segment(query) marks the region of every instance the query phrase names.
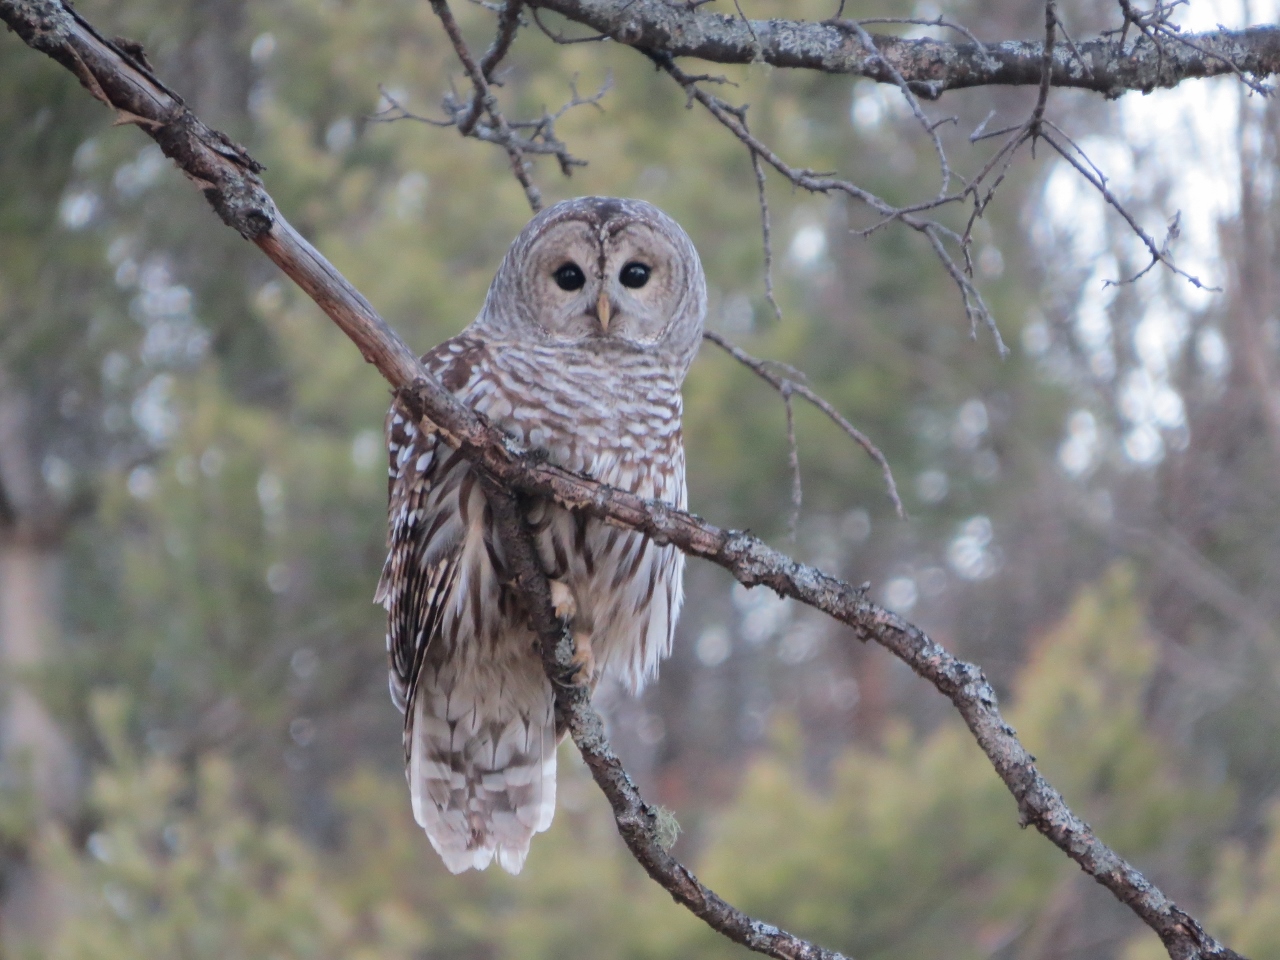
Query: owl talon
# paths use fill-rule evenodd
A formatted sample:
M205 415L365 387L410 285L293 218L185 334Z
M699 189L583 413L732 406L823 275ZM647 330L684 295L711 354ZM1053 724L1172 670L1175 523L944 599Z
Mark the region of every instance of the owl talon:
M574 633L574 654L572 660L574 668L570 678L570 683L576 686L594 686L595 662L590 635L586 633Z
M563 620L572 621L577 611L575 598L569 588L563 581L551 580L550 584L553 606L556 616Z

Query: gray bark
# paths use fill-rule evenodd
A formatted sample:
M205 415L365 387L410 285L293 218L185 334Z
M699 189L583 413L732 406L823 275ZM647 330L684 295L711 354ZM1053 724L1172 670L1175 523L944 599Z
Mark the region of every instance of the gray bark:
M895 70L921 95L934 98L947 90L993 85L1035 86L1041 82L1044 45L1042 40L1004 40L981 44L873 35L877 50L868 50L856 31L838 21L757 20L687 9L685 4L648 0L530 0L530 6L551 10L630 47L719 63L765 62L774 66L860 76L892 85ZM1073 49L1063 42L1053 45L1050 86L1084 88L1109 95L1171 87L1184 80L1242 72L1263 78L1280 71L1280 27L1263 26L1162 38L1159 45L1134 30L1129 40L1098 38L1079 41Z

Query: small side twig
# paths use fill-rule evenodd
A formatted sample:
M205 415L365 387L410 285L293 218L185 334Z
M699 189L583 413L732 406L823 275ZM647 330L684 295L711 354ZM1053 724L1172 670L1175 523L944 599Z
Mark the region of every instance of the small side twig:
M1094 76L1092 68L1082 55L1063 20L1058 16L1057 24L1062 33L1063 37L1076 60L1079 64L1085 75L1091 78Z
M966 195L972 197L973 203L961 242L967 273L972 276L973 266L970 252L973 227L982 218L1006 177L1021 146L1030 140L1033 154L1036 140L1041 134L1052 76L1053 50L1057 20L1054 0L1045 0L1045 41L1043 47L1037 99L1029 117L1020 124L985 133L984 129L993 114L989 114L969 138L971 143L1009 133L1013 133L988 160L982 169L966 187ZM999 172L988 184L988 178L998 166Z
M881 54L875 40L859 20L844 20L833 22L854 32L870 56L870 60L881 63L893 82L899 89L915 117L930 138L941 169L941 179L937 199L942 200L948 195L952 173L945 149L937 130L939 125L929 120L911 86L896 67ZM930 98L937 99L940 91Z
M507 0L500 10L498 18L498 31L493 43L483 56L479 64L479 71L487 82L494 83L494 70L508 52L521 25L521 13L524 0ZM470 119L458 123L459 132L465 135L469 133L484 106L482 88L476 87L470 111Z
M499 10L499 27L494 42L481 60L477 62L465 44L446 0L432 0L432 6L437 13L472 84L472 98L464 104L454 92L444 98L445 119L433 119L411 111L383 86L378 87L387 106L370 118L376 122L417 121L440 127L456 127L461 135L501 146L508 154L513 173L524 191L530 207L536 212L542 208L541 194L529 175L528 155L554 157L565 176L571 176L574 168L584 166L586 162L572 155L566 144L556 136L555 125L570 109L590 105L602 110L601 101L612 87L611 73L596 93L585 97L578 92L576 78L571 82L571 98L554 113L546 113L536 120L508 121L501 112L491 88L494 70L508 51L520 26L524 0L509 0ZM530 8L536 20L537 8Z
M1157 245L1155 240L1141 226L1134 217L1115 196L1090 162L1088 167L1048 131L1042 131L1041 138L1080 173L1098 192L1108 204L1120 214L1151 255L1151 261L1141 271L1126 279L1105 282L1113 287L1132 283L1151 270L1157 263L1161 263L1174 273L1180 276L1197 288L1212 292L1221 292L1221 288L1207 284L1175 264L1169 255L1169 243L1176 235L1175 230L1170 230L1170 238L1162 245Z
M788 537L793 543L797 536L803 501L803 488L795 425L794 408L792 399L793 385L790 380L782 382L780 392L784 402L788 445L788 457L791 474L791 510L788 523Z
M763 277L766 298L772 309L776 320L782 321L782 311L776 299L773 282L773 259L771 229L771 221L767 195L765 172L759 156L755 151L748 150L756 182L761 221L763 260Z
M1081 147L1046 116L1048 97L1052 85L1053 53L1057 31L1061 29L1077 60L1085 67L1084 61L1057 14L1056 0L1045 0L1045 39L1042 47L1041 72L1036 102L1030 115L1022 124L991 132L984 132L990 116L970 136L971 142L1008 133L1012 134L971 182L964 192L974 200L969 219L961 239L967 270L972 271L969 250L973 225L982 216L1007 174L1020 147L1025 143L1042 141L1075 168L1109 205L1118 212L1152 256L1147 265L1128 278L1105 282L1109 285L1122 285L1135 282L1159 263L1197 288L1220 293L1220 288L1208 285L1176 264L1172 259L1170 247L1177 234L1178 217L1172 218L1165 242L1158 245L1108 187L1107 178ZM1119 0L1125 19L1125 29L1131 24L1158 46L1157 36L1169 30L1174 38L1182 39L1167 19L1171 11L1183 1L1160 3L1150 12L1137 11L1128 0Z
M907 515L899 495L894 478L886 457L868 437L854 426L827 401L805 384L791 377L782 376L770 369L768 363L753 356L715 332L704 331L704 338L724 351L779 392L787 403L789 431L793 451L795 450L793 426L790 415L792 394L798 395L817 408L859 445L881 469L888 496L900 518L906 519ZM798 483L798 462L793 467L793 493ZM792 503L798 505L799 498L797 494Z
M542 33L558 45L566 45L607 41L612 39L605 34L598 34L582 37L567 38L562 34L558 34L548 28L542 21L537 6L531 9L533 21Z
M1273 88L1251 77L1241 70L1239 66L1228 57L1223 56L1211 50L1202 44L1185 36L1174 25L1164 24L1160 29L1161 33L1209 58L1222 63L1236 76L1239 81L1251 90L1265 97L1270 95L1274 92ZM1225 33L1227 29L1219 23L1218 28Z
M491 121L497 136L495 141L501 144L508 154L513 174L523 189L530 206L535 213L542 208L541 191L532 183L522 147L514 138L507 122L501 112L496 98L491 91L485 72L474 59L446 0L430 0L432 9L440 20L460 62L472 83L475 93L473 102L477 107L482 106ZM466 136L472 133L480 114L479 110L466 109L454 117L460 133ZM518 27L518 9L515 15Z
M1053 69L1053 51L1056 39L1057 18L1056 13L1056 0L1046 0L1044 17L1045 25L1045 38L1042 57L1042 70L1036 103L1028 124L1028 132L1031 142L1033 157L1036 139L1039 137L1047 104Z
M822 22L827 25L842 26L854 22L860 25L890 25L894 24L919 26L942 27L959 33L972 43L978 54L987 66L992 67L997 66L997 61L991 56L986 47L972 31L957 21L948 20L941 14L933 18L905 17L907 18L884 17L858 18L856 21L849 21L842 18L843 4L841 4L840 12L834 17Z
M755 57L761 60L763 53L763 47L753 25L743 10L741 5L740 0L733 0L735 8L739 16L747 28L753 40L757 52Z

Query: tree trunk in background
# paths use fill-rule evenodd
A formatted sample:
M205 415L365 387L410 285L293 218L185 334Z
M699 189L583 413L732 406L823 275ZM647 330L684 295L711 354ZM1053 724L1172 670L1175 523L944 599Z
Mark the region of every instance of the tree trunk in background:
M0 674L5 706L3 725L3 762L25 764L40 811L56 816L71 815L75 799L74 759L70 746L28 682L41 662L51 658L59 637L59 600L60 554L54 549L17 540L0 545Z
M35 687L37 668L55 654L60 632L61 516L46 490L31 445L30 405L24 396L0 381L0 764L29 789L38 821L68 818L74 811L77 794L76 760L71 745L41 701ZM20 942L48 928L56 916L58 897L45 880L26 868L7 871L0 911L0 942Z
M1262 118L1251 114L1249 100L1243 93L1240 97L1240 115L1238 137L1240 156L1240 214L1237 222L1227 229L1226 245L1230 251L1236 282L1231 292L1231 309L1228 315L1233 329L1227 332L1234 340L1233 358L1238 355L1245 386L1255 401L1267 429L1273 454L1280 464L1280 390L1277 386L1274 364L1275 345L1267 341L1276 334L1267 327L1275 324L1272 274L1275 261L1275 235L1270 221L1271 195L1267 172L1274 161L1266 128L1275 113L1268 108Z

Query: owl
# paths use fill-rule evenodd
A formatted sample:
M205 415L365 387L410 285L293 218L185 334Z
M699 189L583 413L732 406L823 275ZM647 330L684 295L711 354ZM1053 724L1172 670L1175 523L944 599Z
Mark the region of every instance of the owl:
M448 390L526 447L573 471L642 496L686 508L681 386L700 344L706 306L705 279L695 247L680 226L651 204L636 200L588 197L561 203L537 215L515 239L501 263L478 317L461 333L426 354L421 361ZM394 405L388 415L389 487L388 554L375 599L388 610L387 644L391 696L404 715L404 750L414 816L451 872L486 868L494 859L511 874L521 871L533 835L550 827L555 807L557 730L552 699L527 611L513 587L480 480L468 461ZM567 620L575 643L575 681L591 686L611 677L637 694L670 650L682 598L683 555L676 549L550 503L534 501L526 510L558 614Z

